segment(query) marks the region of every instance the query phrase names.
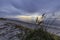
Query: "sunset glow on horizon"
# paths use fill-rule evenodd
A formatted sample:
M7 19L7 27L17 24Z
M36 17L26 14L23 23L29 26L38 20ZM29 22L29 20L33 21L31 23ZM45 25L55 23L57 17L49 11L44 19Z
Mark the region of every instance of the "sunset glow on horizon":
M37 18L35 17L41 18L43 16L16 16L16 18L28 19Z
M42 16L21 16L17 16L15 17L22 21L29 22L36 21L36 18L38 17L38 20L41 21L42 19L41 20Z

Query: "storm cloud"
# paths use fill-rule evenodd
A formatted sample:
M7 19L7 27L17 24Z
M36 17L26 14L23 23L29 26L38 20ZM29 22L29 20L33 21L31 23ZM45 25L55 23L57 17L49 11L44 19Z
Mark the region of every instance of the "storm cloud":
M26 15L29 14L27 15L37 14L41 14L46 12L47 14L60 11L60 0L0 0L0 17L9 16L13 16L22 15Z

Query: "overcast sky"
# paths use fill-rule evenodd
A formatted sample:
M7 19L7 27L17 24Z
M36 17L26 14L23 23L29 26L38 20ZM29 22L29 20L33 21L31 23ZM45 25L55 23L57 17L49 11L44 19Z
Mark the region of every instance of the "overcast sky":
M12 17L22 15L39 15L45 13L48 15L50 14L57 13L59 14L60 12L59 13L60 9L60 0L0 0L0 17L10 17L11 16Z

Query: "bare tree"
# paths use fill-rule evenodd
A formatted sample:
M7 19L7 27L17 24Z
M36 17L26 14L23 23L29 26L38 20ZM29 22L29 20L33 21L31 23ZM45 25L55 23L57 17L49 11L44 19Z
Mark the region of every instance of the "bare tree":
M36 17L36 24L40 25L42 22L43 24L43 22L45 15L46 14L42 14L42 16L40 20L42 21L40 21L39 22L38 17Z

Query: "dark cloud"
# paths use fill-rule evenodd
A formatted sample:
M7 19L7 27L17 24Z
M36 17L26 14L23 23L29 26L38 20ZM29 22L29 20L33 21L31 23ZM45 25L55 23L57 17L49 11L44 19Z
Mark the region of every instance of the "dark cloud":
M60 5L60 4L59 0L16 0L14 1L15 0L11 1L12 5L17 8L20 9L24 10L28 12L35 12L43 9L52 10L52 12L55 8L56 10L56 7Z
M12 5L17 8L20 9L22 9L28 12L35 12L43 8L47 8L45 7L49 5L46 4L48 4L52 1L50 0L44 0L46 1L42 0L17 0L19 1L16 0L15 1L11 1Z
M27 15L32 15L33 12L33 14L37 12L37 14L43 13L45 12L50 13L56 12L60 11L60 0L0 0L0 16L8 16L6 15L10 16L9 15L13 16L20 15L24 15L29 14ZM39 13L39 12L40 12L41 13Z

